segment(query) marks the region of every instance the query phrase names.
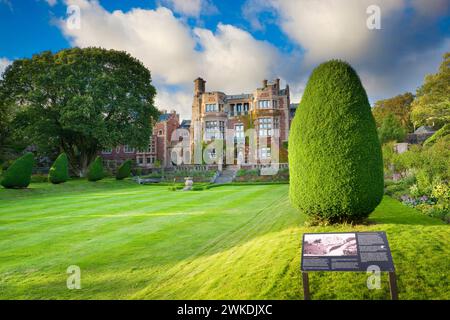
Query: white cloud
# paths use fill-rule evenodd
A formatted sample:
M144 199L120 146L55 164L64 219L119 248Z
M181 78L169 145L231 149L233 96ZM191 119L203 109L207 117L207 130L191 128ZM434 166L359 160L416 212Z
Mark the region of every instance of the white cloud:
M270 0L270 4L279 14L278 22L282 30L294 41L306 50L305 63L309 65L331 58L340 58L350 60L356 60L371 50L376 31L367 29L366 23L368 16L366 10L368 6L375 4L381 7L382 21L403 8L404 0L346 0L344 5L341 0L324 0L320 1L308 0ZM253 10L259 6L263 10L267 10L267 1L257 0L250 0Z
M275 67L280 57L277 49L268 43L254 39L251 34L234 26L219 24L215 33L198 27L193 30L181 20L176 18L169 9L162 7L152 10L134 9L128 12L117 11L107 12L97 1L77 0L65 0L68 5L78 5L81 10L81 30L69 29L63 19L57 23L72 45L81 47L94 46L126 51L143 62L150 70L158 92L156 99L157 105L164 109L174 109L181 113L183 118L189 118L192 104L193 80L199 76L207 80L207 90L218 90L230 93L252 92L264 78L275 76Z
M44 0L51 6L53 6L57 4L57 0Z
M134 9L125 13L121 11L107 12L97 1L75 0L68 0L66 4L77 5L81 8L81 29L68 29L65 21L61 20L59 25L65 36L69 38L72 45L81 47L96 46L126 51L142 61L152 72L154 79L167 84L176 84L191 81L196 69L196 54L194 50L195 42L191 35L189 28L173 16L169 9L161 7L155 10Z
M260 17L266 17L268 13L273 15L275 19L269 19L268 23L275 23L296 44L305 51L301 66L303 74L308 74L315 65L326 60L337 58L350 62L360 74L370 97L384 98L401 93L407 90L413 91L422 82L424 74L434 72L441 58L441 53L450 50L449 38L441 35L437 27L438 18L448 15L450 1L443 0L347 0L313 0L247 0L242 9L244 16L247 15L251 26L262 31L266 26ZM371 5L378 5L381 10L381 30L369 30L366 25L368 15L366 9ZM295 83L300 90L302 81L299 76L289 80Z
M170 7L174 11L180 14L187 16L198 18L202 14L214 14L218 12L218 9L208 0L162 0L160 4Z
M193 96L191 91L187 89L178 90L174 92L171 92L165 88L160 87L158 90L157 95L155 100L155 104L159 110L164 110L168 111L175 110L180 114L181 119L191 119L191 111Z
M276 76L274 68L279 61L279 54L275 47L265 42L254 39L251 34L239 28L229 25L219 24L215 34L209 30L197 28L194 31L203 50L201 53L201 73L208 81L207 86L212 90L216 90L239 93L253 91L260 83L264 78Z
M1 79L4 71L5 71L6 67L12 63L13 62L6 58L0 58L0 77Z

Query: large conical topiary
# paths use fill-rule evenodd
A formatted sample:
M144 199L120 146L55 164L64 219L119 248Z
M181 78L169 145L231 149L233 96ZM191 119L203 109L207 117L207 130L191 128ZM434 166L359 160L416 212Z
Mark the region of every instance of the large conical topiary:
M30 184L33 166L34 164L34 157L32 153L28 153L23 156L19 158L9 167L4 176L1 182L2 186L6 188L26 188Z
M102 161L101 157L97 156L96 158L91 164L88 169L88 172L87 177L89 181L96 181L100 180L104 178L104 173Z
M122 180L129 177L131 173L131 160L126 160L119 168L117 171L116 175L116 179L118 180Z
M62 152L55 161L50 169L48 177L49 181L54 184L64 183L65 182L69 179L68 164L68 159L66 154Z
M322 64L313 71L305 89L302 99L292 123L289 140L290 190L290 200L293 205L310 216L330 223L357 221L368 216L381 201L383 194L383 167L381 149L374 120L366 93L357 74L348 63L333 60Z

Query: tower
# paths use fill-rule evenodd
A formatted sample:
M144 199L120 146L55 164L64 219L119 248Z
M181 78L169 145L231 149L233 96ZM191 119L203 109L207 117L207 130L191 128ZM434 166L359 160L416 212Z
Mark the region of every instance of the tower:
M191 154L191 158L194 163L195 160L193 159L195 146L194 144L195 132L199 133L200 128L197 127L200 125L201 110L202 102L202 96L205 92L205 87L206 81L200 77L194 80L194 94L192 108L192 118L190 130Z

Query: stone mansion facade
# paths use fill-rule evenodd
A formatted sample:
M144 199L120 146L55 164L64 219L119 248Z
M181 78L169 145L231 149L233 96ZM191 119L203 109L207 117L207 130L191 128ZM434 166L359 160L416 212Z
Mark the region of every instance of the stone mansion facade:
M178 114L174 111L161 111L158 121L154 123L148 147L144 150L135 150L126 146L121 146L108 150L103 150L100 154L108 168L114 169L124 161L128 159L135 161L137 166L150 169L157 167L173 167L178 164L172 161L174 152L179 152L180 140L184 146L182 156L184 164L202 164L195 161L195 148L199 148L198 143L202 144L202 148L216 140L224 140L227 131L231 131L234 136L234 142L235 146L233 155L228 154L227 164L235 163L240 161L244 163L251 160L257 163L272 157L271 145L274 132L277 132L276 141L280 148L280 155L279 162L287 162L287 153L282 144L288 140L290 124L295 113L295 105L290 103L290 94L288 84L284 88L280 88L280 80L276 79L272 82L264 80L261 87L256 89L253 93L229 95L219 91L206 92L206 81L198 77L194 82L194 88L192 110L192 120L185 120L181 122ZM257 142L257 151L251 158L246 135L247 129L252 129L255 134L256 139L265 138L267 143L261 148ZM214 148L209 148L210 157L214 158L216 152Z

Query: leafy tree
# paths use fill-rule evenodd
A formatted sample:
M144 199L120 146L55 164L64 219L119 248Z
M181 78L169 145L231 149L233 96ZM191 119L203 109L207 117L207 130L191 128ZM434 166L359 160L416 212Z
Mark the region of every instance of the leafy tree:
M381 143L385 143L391 141L395 141L399 142L403 141L406 135L405 129L403 129L399 121L393 114L389 114L389 115L385 117L380 128L378 128L378 133L379 139Z
M48 177L49 181L54 184L57 184L66 182L69 179L68 162L67 154L63 153L58 156L58 157L50 169Z
M17 59L5 72L4 79L0 81L0 99L5 105L12 106L16 109L14 124L23 137L29 137L29 142L43 149L59 147L67 154L72 171L84 176L90 163L101 149L123 144L138 148L146 146L150 137L152 119L157 119L158 113L153 101L156 92L151 83L151 75L141 62L124 52L94 48L72 48L53 54L48 51L35 55L30 59Z
M116 179L118 180L122 180L129 177L131 173L131 160L126 160L119 168L117 171L116 175Z
M103 165L101 157L97 156L94 161L90 165L88 170L87 177L89 181L96 181L100 180L104 178L104 172Z
M430 137L424 142L424 146L431 146L435 143L440 139L448 135L450 135L450 123L447 123L447 124L437 131Z
M329 222L356 221L368 216L381 201L384 190L383 163L381 148L377 135L376 126L366 93L357 74L349 64L336 59L322 64L313 71L307 84L303 97L293 121L289 139L290 191L290 199L293 206L316 219Z
M438 73L426 76L424 83L417 91L416 98L412 104L411 120L416 128L422 125L430 125L439 128L450 121L450 51L444 55L444 60L439 69Z
M31 180L32 171L34 163L34 157L32 153L28 153L18 159L9 167L4 176L1 182L2 186L6 188L26 188L30 184Z
M409 92L399 95L389 99L381 100L376 102L372 110L376 122L377 124L377 128L381 126L385 118L390 115L394 115L396 119L400 122L402 128L408 131L412 131L413 127L410 117L411 109L411 105L414 99L414 95Z

